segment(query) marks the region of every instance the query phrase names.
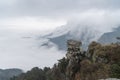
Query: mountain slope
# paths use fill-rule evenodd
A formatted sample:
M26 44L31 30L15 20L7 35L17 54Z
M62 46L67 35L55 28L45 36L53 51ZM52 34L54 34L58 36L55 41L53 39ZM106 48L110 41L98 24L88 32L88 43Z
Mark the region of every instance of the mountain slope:
M72 39L82 41L83 47L85 49L86 49L88 45L91 41L95 41L100 37L101 33L97 30L96 31L93 27L87 26L83 26L79 24L67 24L65 25L60 27L55 30L50 34L46 36L43 37L46 38L47 38L49 42L47 43L51 42L58 46L58 49L62 50L66 50L66 45L65 45L67 40ZM47 46L50 45L45 43L42 45L46 46L45 45Z
M119 27L115 29L111 32L105 33L98 39L98 42L105 44L115 43L119 41L115 38L120 37L120 27Z
M8 69L4 70L0 69L0 80L10 80L10 78L14 77L12 76L17 76L21 74L22 72L22 70L18 69Z

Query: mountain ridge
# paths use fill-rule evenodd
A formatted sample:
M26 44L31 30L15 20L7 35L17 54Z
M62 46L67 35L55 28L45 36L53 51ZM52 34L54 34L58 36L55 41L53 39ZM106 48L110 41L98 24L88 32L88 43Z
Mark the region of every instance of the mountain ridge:
M116 43L120 41L116 38L119 37L120 37L120 27L113 29L113 31L105 33L98 39L98 43L99 42L103 44L105 44Z
M20 74L24 72L20 69L14 68L11 69L0 69L0 80L10 80L11 77L12 79L12 77L20 75Z
M51 33L43 37L43 38L48 39L48 43L50 42L54 44L58 47L59 50L66 50L67 49L66 45L65 45L67 40L71 39L78 40L83 42L83 49L87 49L88 44L93 41L97 41L100 36L101 36L101 32L97 30L92 27L85 26L83 27L82 25L78 24L70 25L72 24L67 24L65 25L60 27L56 29ZM50 44L45 43L44 42L43 46L47 46Z

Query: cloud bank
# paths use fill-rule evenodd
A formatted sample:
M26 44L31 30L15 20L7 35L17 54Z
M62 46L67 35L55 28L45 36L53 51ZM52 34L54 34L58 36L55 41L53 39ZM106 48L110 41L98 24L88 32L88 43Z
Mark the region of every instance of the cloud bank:
M42 43L46 41L47 40L37 40L35 35L36 35L34 31L34 33L26 32L27 31L23 32L23 31L21 32L20 30L14 31L10 29L0 29L0 38L1 36L0 41L0 64L1 62L0 68L4 69L9 68L19 68L25 70L25 71L37 66L38 67L42 68L46 66L52 67L54 63L56 63L58 59L62 58L65 54L65 52L64 51L60 51L54 46L50 47L50 48L42 46L40 46L41 41Z

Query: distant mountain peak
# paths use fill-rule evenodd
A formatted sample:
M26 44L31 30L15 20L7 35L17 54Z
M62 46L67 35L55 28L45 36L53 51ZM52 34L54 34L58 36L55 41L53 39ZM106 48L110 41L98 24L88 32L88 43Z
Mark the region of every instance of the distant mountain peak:
M118 28L114 28L113 31L105 33L98 39L98 43L99 42L103 44L107 44L119 42L118 41L117 37L120 37L120 27L116 27Z
M81 44L83 44L83 48L86 49L89 43L93 41L97 41L97 40L100 36L101 35L100 31L96 30L92 27L88 26L83 26L78 23L79 24L75 23L77 24L67 24L56 29L51 33L50 34L45 36L44 38L47 38L49 42L51 42L59 47L58 48L58 49L63 50L67 49L66 48L66 45L65 44L67 40L72 39L84 42ZM45 42L44 44L47 46Z

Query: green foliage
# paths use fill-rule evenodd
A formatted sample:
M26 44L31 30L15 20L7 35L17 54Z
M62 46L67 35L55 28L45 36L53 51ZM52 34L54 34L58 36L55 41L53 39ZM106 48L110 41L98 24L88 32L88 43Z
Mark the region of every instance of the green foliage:
M64 73L65 75L67 64L68 66L68 61L65 57L63 58L57 61L60 61L58 62L58 66L60 70L60 72Z
M46 78L45 74L43 70L38 68L39 67L37 67L33 68L30 72L29 70L27 73L24 73L17 77L14 77L10 80L46 80Z
M46 73L51 69L48 67L44 67L43 71Z
M116 64L113 64L111 67L111 77L116 78L120 78L120 63Z

